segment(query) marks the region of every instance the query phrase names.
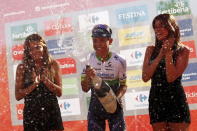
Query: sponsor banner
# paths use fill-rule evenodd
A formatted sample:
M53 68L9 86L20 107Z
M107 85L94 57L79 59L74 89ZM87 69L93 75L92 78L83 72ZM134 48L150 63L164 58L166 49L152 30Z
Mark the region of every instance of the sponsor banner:
M65 38L56 40L48 40L47 43L48 50L51 55L62 55L66 53L68 51L73 50L73 47L74 37L69 37Z
M150 28L149 26L139 26L135 27L123 29L120 29L118 32L119 42L120 46L131 45L133 44L146 43L151 41L151 37Z
M193 28L192 23L192 19L186 19L182 20L179 20L178 23L180 29L180 33L181 37L190 36L194 35L193 34Z
M143 109L147 109L148 107L148 103L149 91L142 91L140 92L130 92L125 94L125 102L126 110L130 110Z
M23 56L24 50L23 44L18 44L20 45L14 45L12 48L12 56L14 60L22 60Z
M80 109L80 105L79 98L74 98L72 99L66 99L58 100L59 106L60 106L61 116L67 116L76 115L80 115L81 113Z
M89 1L85 0L65 0L67 1L61 0L56 0L52 2L50 1L36 1L31 0L27 1L23 1L23 3L22 4L18 4L18 1L14 2L16 1L9 2L9 8L6 6L1 6L4 7L1 11L1 13L5 20L3 21L10 22L34 18L38 18L42 17L58 15L58 16L62 16L62 15L71 13L76 12L85 11L86 13L90 13L90 11L94 8L100 8L101 10L107 6L108 6L116 4L122 4L128 2L137 1L135 0L98 0L93 0ZM76 6L76 5L80 5L81 6ZM14 7L14 11L13 8L10 7ZM7 3L5 2L4 2L5 4Z
M143 63L145 52L146 48L137 48L135 49L121 50L120 53L125 58L127 62L127 66L129 67L130 66L141 66Z
M68 58L57 59L57 61L59 64L63 75L73 74L77 72L76 65L76 61L72 58L68 57Z
M149 86L150 88L151 83L150 79L148 82L143 82L142 77L142 70L129 70L131 71L127 71L127 84L128 88L144 87L145 87Z
M187 0L180 0L176 1L172 0L164 0L166 1L160 0L162 1L157 2L156 6L157 8L157 14L162 14L166 13L171 14L175 16L184 15L191 14L191 11L189 5L189 1Z
M193 81L197 80L197 63L192 63L188 64L188 65L182 76L182 81L184 82Z
M63 95L74 95L78 94L79 90L78 92L78 82L77 78L62 78L62 83L63 91Z
M23 120L23 112L24 104L18 104L16 105L17 113L17 119L19 120Z
M191 104L197 103L197 85L194 86L184 87L185 92L187 99L188 103Z
M71 24L71 18L61 18L61 19L46 21L44 23L45 27L45 31L44 31L46 36L50 36L59 35L63 34L67 32L72 32L73 30L73 28Z
M19 40L23 40L28 36L31 34L36 33L37 33L37 24L35 23L31 23L33 24L28 24L17 26L12 26L11 29L11 36L12 40L16 41Z
M185 41L181 43L189 47L190 51L189 56L189 58L195 58L196 57L196 53L195 42L194 40L190 41Z
M80 31L89 30L91 30L92 29L94 25L99 24L105 24L109 25L109 16L108 11L104 11L100 12L94 13L83 14L85 15L80 15L78 19L79 19L79 25Z
M139 22L143 22L148 20L148 10L146 5L143 5L139 6L132 6L130 7L117 9L116 12L117 26L119 26L127 24L133 24Z
M56 11L54 10L61 11L62 11L62 9L71 7L70 6L70 2L65 2L61 3L57 2L59 0L54 1L58 3L50 2L46 2L45 4L47 5L42 5L42 7L40 3L40 5L38 4L36 4L35 8L34 6L34 11L36 12L40 12L39 13L46 10L50 10L51 12L51 10Z

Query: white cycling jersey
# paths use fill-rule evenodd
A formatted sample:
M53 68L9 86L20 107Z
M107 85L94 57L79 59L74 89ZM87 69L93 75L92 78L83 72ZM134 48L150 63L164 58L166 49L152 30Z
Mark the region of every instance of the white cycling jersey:
M125 60L117 54L113 53L110 52L109 55L108 59L104 62L102 62L100 58L96 56L96 53L95 52L91 53L89 60L87 62L90 66L94 68L96 71L97 76L101 77L104 81L108 81L110 85L111 81L113 84L114 82L117 83L117 82L121 85L125 85L126 83L126 60ZM85 75L83 71L82 78Z

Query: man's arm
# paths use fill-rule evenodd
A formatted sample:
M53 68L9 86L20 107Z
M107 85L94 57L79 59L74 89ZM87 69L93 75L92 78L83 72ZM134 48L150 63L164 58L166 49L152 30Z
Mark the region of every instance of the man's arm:
M126 81L127 77L126 72L127 65L126 60L122 59L120 59L119 72L119 76L120 86L117 92L116 93L117 99L121 99L124 95L127 89Z
M127 85L121 85L119 89L116 94L117 98L117 99L121 99L122 97L122 95L123 97L127 89Z

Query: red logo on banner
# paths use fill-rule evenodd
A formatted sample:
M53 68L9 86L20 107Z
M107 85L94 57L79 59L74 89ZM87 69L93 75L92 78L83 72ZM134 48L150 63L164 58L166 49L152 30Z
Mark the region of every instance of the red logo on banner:
M22 60L23 56L23 54L24 48L22 44L18 45L14 45L12 49L12 56L14 60Z
M56 20L46 21L44 25L45 25L45 35L48 36L58 35L62 34L66 32L72 32L73 28L72 30L71 22L71 18L61 18L63 19Z
M72 58L64 58L62 59L57 59L57 60L59 63L62 73L63 74L69 74L76 73L77 69L76 71L76 63L74 59Z
M184 87L185 93L189 104L197 103L197 86L191 86L187 87Z
M23 120L23 112L24 104L18 104L16 105L17 111L17 116L18 120Z
M193 41L186 41L182 42L182 43L190 48L190 53L189 58L195 58L196 56L195 42Z

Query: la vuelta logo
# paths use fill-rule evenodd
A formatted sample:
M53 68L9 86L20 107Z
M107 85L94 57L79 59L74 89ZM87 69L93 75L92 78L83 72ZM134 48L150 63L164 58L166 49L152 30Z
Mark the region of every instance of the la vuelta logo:
M23 56L24 52L23 54L24 50L23 44L19 44L21 45L14 45L12 48L12 56L14 60L22 60Z

